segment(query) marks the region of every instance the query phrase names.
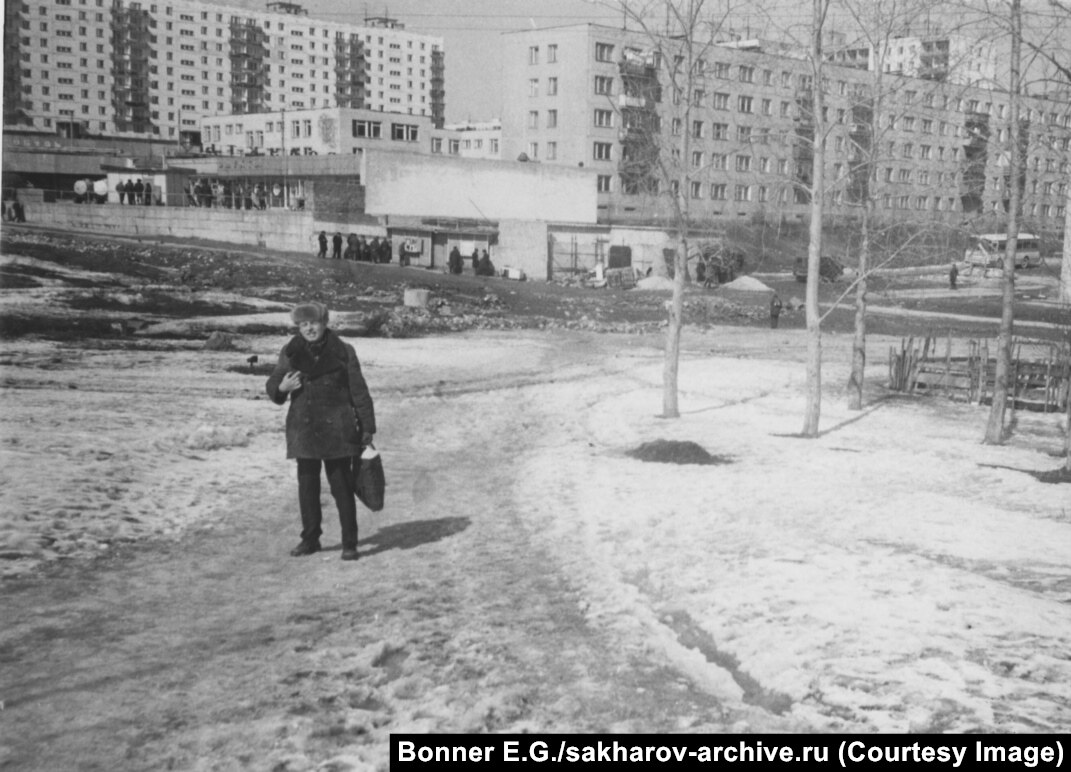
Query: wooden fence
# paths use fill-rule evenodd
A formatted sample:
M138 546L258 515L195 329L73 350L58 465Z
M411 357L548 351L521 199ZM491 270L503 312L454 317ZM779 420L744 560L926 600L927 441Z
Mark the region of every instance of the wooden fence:
M920 340L913 338L902 339L900 348L891 347L889 361L889 388L908 393L936 393L977 404L992 399L996 367L996 344L986 340L961 340L927 336ZM1016 339L1012 345L1012 359L1009 374L1009 397L1014 407L1050 412L1067 410L1071 380L1071 348L1068 344Z

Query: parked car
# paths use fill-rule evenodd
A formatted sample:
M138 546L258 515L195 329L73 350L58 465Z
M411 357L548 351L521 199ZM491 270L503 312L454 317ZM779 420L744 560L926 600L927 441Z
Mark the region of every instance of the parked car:
M821 280L831 282L838 280L844 274L845 269L842 263L830 256L822 256L820 259L819 275ZM808 267L808 257L799 257L795 260L793 272L796 281L803 283L807 281Z

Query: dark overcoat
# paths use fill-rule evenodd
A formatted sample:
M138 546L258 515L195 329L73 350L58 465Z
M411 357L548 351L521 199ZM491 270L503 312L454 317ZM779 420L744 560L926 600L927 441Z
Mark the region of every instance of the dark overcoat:
M302 386L289 393L290 405L286 422L287 458L332 459L359 455L362 449L361 433L375 434L376 429L373 403L354 348L328 329L318 344L310 344L298 334L283 347L275 368L266 383L267 395L278 405L287 402L288 394L279 390L280 381L289 372L296 370L302 373ZM359 427L355 425L355 412Z

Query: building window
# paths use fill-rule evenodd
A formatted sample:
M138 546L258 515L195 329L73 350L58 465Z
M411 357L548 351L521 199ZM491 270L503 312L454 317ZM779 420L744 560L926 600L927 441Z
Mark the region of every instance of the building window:
M531 46L528 50L528 61L530 65L535 65L539 63L539 46Z
M539 93L539 79L534 78L529 80L528 97L538 97Z
M702 183L699 181L692 181L690 185L691 191L690 189L691 199L702 199Z
M401 141L414 142L418 140L418 125L393 123L391 125L391 136L392 140Z
M710 188L710 198L713 200L727 200L727 185L723 183L719 183L717 184L712 184Z
M364 120L354 120L352 123L352 133L353 137L364 138L372 138L379 139L382 135L381 131L382 127L380 122Z
M558 91L558 77L549 77L547 84L547 96L553 96L557 95Z
M713 108L719 110L728 110L730 95L726 93L715 92L713 96Z
M613 78L605 76L595 76L594 87L595 85L595 93L602 95L612 95L613 91Z
M728 124L720 123L712 123L712 138L716 140L723 140L727 139L728 133Z
M460 151L460 141L457 139L450 139L448 145L448 150L449 154L454 155L458 155Z
M702 151L693 151L692 154L691 163L693 168L699 168L703 166L703 157L704 155Z
M711 168L715 170L727 170L727 154L712 154L711 159Z
M741 65L739 68L739 79L741 82L752 83L754 79L755 68L751 66L747 66Z
M609 175L597 175L597 192L602 193L607 193L611 192L611 183L612 177Z
M538 129L539 125L539 119L538 121L539 113L537 110L531 110L528 114L528 118L527 127L530 129Z
M612 110L595 109L594 114L594 125L597 127L612 128L614 124L614 114Z
M612 62L613 60L614 45L605 43L595 43L595 57L596 61L605 62Z
M594 160L611 160L612 154L612 143L599 142L595 142L593 146L593 156Z
M741 172L746 172L751 170L751 156L738 155L736 158L736 171Z
M528 146L528 156L530 160L535 160L539 158L539 144L536 142L530 142Z
M547 152L546 156L547 160L557 160L557 142L547 142Z
M738 99L738 111L744 113L752 113L753 109L753 98L749 96L740 96Z
M547 111L547 122L546 124L547 128L557 128L557 122L558 112L555 108Z
M734 200L740 202L751 201L751 187L746 185L736 185L735 189Z
M547 47L547 63L553 63L557 61L557 52L558 48L557 44L549 44Z
M692 125L691 136L694 138L702 138L704 135L704 122L700 120L693 120Z

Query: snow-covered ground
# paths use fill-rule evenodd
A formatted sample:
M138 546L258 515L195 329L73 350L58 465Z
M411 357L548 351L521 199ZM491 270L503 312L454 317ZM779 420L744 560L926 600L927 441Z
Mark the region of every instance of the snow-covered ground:
M826 335L822 435L810 441L795 436L803 424L805 339L799 331L723 328L712 334L687 332L680 370L681 419L661 420L661 341L656 337L591 336L561 333L473 333L445 338L354 340L378 401L421 400L427 420L412 437L385 423L379 443L390 470L392 448L408 447L404 463L396 455L390 504L381 517L362 520L362 543L378 528L412 519L431 479L451 477L441 458L493 440L516 475L499 480L514 517L579 590L585 617L633 654L671 665L724 703L738 730L962 731L1065 732L1071 729L1071 496L1066 485L1047 485L1024 473L1060 466L1061 417L1020 412L1006 446L981 445L987 409L938 399L905 399L882 390L890 340L872 339L867 404L862 412L847 411L841 385L847 380L848 339ZM236 352L208 352L187 343L170 350L86 348L29 339L3 343L1 354L0 552L8 576L60 559L76 559L150 537L178 538L251 499L249 491L289 484L290 467L282 458L282 412L262 398L263 378L229 371L252 354L271 362L285 338L242 339ZM643 463L624 453L654 439L694 441L725 463L706 466ZM529 432L509 440L482 436L479 418L457 400L477 401L488 426L500 426L522 404ZM464 508L461 498L437 502L443 513Z

